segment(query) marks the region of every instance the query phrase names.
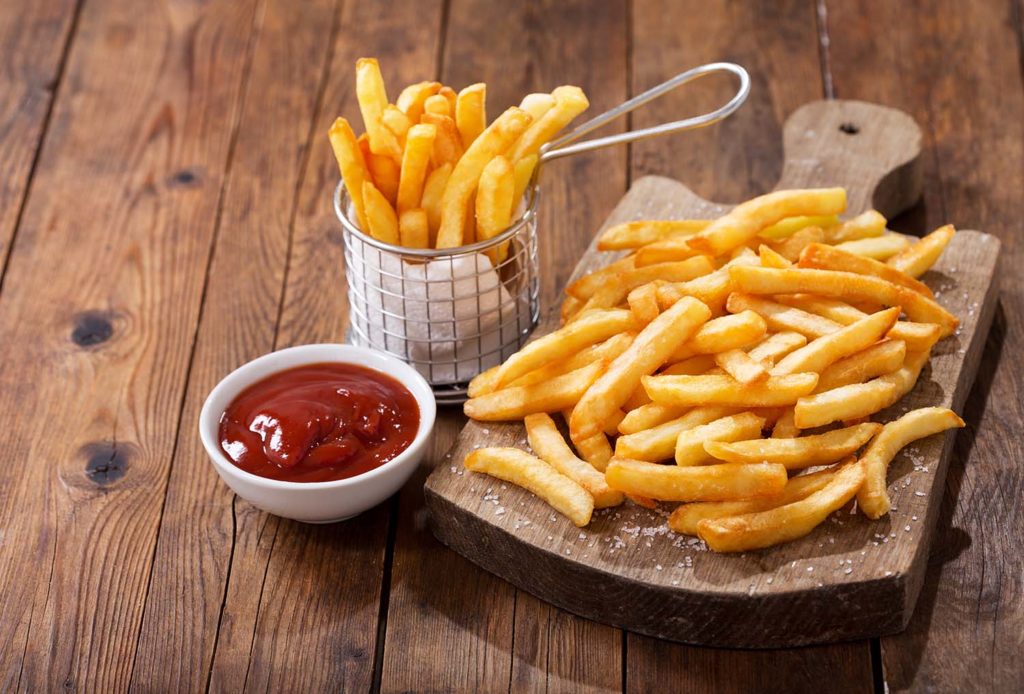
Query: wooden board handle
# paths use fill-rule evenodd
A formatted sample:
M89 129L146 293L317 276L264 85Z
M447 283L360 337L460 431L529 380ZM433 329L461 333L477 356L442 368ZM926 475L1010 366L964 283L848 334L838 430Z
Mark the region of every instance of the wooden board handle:
M858 101L832 100L812 102L803 106L790 115L784 127L785 164L777 189L798 188L827 185L846 187L849 195L847 214L856 214L873 207L889 218L912 206L921 196L923 180L920 164L922 133L913 119L902 111Z

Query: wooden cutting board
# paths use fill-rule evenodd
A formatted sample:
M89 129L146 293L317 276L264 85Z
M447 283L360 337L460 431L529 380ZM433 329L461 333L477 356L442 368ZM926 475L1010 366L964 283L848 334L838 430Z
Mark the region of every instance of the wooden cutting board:
M468 451L485 446L513 446L528 449L522 424L468 423L447 457L428 478L425 490L433 531L440 540L479 565L540 598L584 617L649 635L701 645L770 648L860 638L899 631L909 622L921 585L956 431L918 442L893 460L889 475L893 512L877 522L843 509L804 539L767 550L729 556L712 553L698 540L668 532L665 521L672 504L653 512L630 504L596 513L590 526L580 530L528 492L485 475L465 471L461 463ZM861 102L834 101L809 103L789 117L784 132L786 160L778 188L846 186L850 215L874 207L889 217L912 205L920 196L922 180L918 160L922 133L905 113ZM889 421L910 408L941 404L960 412L973 382L996 302L994 278L1000 245L996 238L976 231L959 231L936 267L922 278L962 321L959 333L939 343L915 390L875 421ZM645 218L701 218L722 215L730 207L704 201L679 182L650 176L636 181L604 225ZM576 277L618 257L591 247L576 267ZM558 326L555 308L534 334L540 337Z

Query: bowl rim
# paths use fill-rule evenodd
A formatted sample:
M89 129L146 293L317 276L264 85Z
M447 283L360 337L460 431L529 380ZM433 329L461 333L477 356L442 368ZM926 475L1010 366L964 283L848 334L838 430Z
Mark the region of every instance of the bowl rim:
M431 388L421 374L409 365L393 356L373 349L343 343L316 343L295 346L272 351L242 364L220 379L208 395L201 409L198 425L200 439L214 466L246 481L275 490L318 490L354 487L387 474L417 454L432 433L436 417L436 402ZM344 479L314 482L301 482L272 479L253 474L235 465L222 451L215 433L209 436L205 424L211 423L211 431L217 432L222 413L213 408L214 400L227 393L229 404L244 389L275 373L305 365L331 362L354 364L375 370L395 379L413 395L421 412L416 435L407 447L395 457L371 470ZM249 375L259 367L292 355L301 355L309 352L309 357L258 376ZM322 354L334 350L334 355ZM357 355L363 359L354 359L351 355Z

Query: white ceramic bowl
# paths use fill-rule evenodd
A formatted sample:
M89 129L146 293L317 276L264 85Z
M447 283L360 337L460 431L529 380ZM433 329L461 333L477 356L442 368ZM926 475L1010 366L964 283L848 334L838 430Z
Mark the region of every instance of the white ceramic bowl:
M425 379L411 366L389 355L356 346L336 344L314 344L288 348L265 355L243 365L224 378L212 391L205 402L200 415L199 428L200 437L211 460L222 480L237 494L260 509L276 515L308 523L328 523L350 518L380 503L399 490L411 475L424 455L435 422L436 404L432 391ZM221 450L219 443L219 422L224 411L241 391L273 373L298 366L327 362L350 363L374 369L395 378L411 392L419 406L420 419L418 432L408 448L387 463L357 476L341 480L309 483L280 481L254 475L234 465Z

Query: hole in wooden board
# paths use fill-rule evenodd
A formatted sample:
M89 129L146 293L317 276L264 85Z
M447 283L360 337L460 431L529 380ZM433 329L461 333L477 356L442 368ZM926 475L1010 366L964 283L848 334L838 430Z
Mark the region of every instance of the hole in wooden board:
M858 126L849 122L847 122L840 125L839 128L840 131L848 135L853 135L858 134L860 130Z
M114 441L99 441L84 445L81 450L83 454L87 459L85 470L86 477L98 486L104 487L124 477L128 469L133 447L131 445L119 444Z
M85 311L74 316L74 325L71 335L71 340L80 347L91 347L107 341L113 336L114 330L112 313L104 311Z

